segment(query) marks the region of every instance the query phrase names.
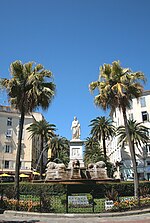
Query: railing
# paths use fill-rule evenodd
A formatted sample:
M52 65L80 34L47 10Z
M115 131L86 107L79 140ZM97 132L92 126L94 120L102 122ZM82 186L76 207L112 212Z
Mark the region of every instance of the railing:
M31 212L52 213L99 213L109 211L117 211L130 210L138 207L138 202L133 196L126 193L126 197L123 193L119 193L112 187L107 191L100 190L96 187L89 185L89 187L85 188L85 185L80 185L80 187L76 187L79 185L65 185L61 190L59 186L56 191L54 188L47 187L47 189L42 191L42 187L37 187L37 190L31 191L27 190L31 192L26 192L24 187L24 192L20 192L20 198L19 202L13 198L14 192L13 187L10 187L8 191L4 188L0 190L0 210L15 210ZM149 187L143 186L140 188L141 202L141 207L150 207L150 191ZM109 197L109 200L106 199L105 196Z
M92 193L79 193L68 195L68 193L64 194L57 194L57 195L53 193L43 193L41 190L38 194L30 193L26 193L20 194L19 207L19 211L35 212L50 213L96 213L103 212L105 209L105 199L94 198ZM16 210L17 208L17 200L10 198L6 197L3 191L1 191L1 207L6 210L6 209L11 210Z

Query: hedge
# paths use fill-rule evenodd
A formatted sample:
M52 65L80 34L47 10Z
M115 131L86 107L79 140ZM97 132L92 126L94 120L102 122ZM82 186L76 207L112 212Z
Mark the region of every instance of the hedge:
M134 186L133 182L124 182L116 183L96 184L92 184L94 185L89 184L85 184L63 185L59 184L41 183L29 183L21 182L20 185L20 194L30 194L39 195L40 193L45 194L62 195L67 193L68 191L68 194L79 193L93 193L93 195L96 199L96 197L100 198L104 198L107 191L111 190L112 187L117 191L119 196L133 196L134 194ZM0 186L0 196L2 193L5 195L9 198L13 198L14 194L14 183L1 183ZM140 188L142 187L146 187L150 189L150 182L146 182L142 181L144 182L140 182Z

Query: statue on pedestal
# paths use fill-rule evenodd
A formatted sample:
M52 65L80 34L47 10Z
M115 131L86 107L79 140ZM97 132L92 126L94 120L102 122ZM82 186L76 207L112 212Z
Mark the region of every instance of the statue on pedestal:
M77 121L77 117L74 117L74 121L73 119L71 128L72 132L72 139L80 139L80 124L78 120Z

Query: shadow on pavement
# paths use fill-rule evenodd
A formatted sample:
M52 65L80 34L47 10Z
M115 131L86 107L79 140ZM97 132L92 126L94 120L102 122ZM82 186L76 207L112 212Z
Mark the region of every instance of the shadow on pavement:
M1 223L36 223L40 221L38 220L34 220L24 221L20 221L16 220L12 221L3 220L1 221L0 222Z

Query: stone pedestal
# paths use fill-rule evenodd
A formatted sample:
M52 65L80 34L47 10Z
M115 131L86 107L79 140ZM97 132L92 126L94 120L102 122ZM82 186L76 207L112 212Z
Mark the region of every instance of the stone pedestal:
M96 169L90 169L86 170L86 174L89 179L108 179L107 172L106 168L97 168L99 169L94 170Z
M64 179L63 180L68 178L66 171L65 165L63 163L59 164L58 164L54 162L49 162L47 165L46 176L45 181L52 180L60 180Z
M45 180L47 181L48 180L58 180L59 178L59 180L63 179L63 180L67 178L66 175L66 171L64 170L60 170L55 169L47 171L46 178Z
M80 168L72 168L71 173L71 179L81 179L81 175Z
M92 179L108 179L107 172L106 164L102 161L100 161L96 163L91 163L89 164L87 169L86 172L87 178Z
M79 160L80 166L81 168L84 167L83 156L83 149L84 141L83 141L79 139L72 139L70 142L70 161L68 167L68 168L72 168L74 166L72 165L74 160Z

